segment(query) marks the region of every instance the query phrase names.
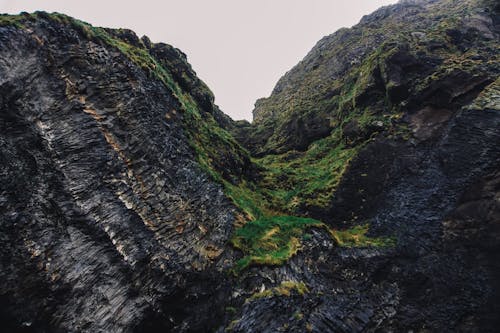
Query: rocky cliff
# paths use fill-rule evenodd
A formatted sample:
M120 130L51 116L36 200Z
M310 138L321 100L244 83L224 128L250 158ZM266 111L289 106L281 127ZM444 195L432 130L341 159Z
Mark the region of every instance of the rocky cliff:
M248 157L217 124L215 118L222 118L210 92L196 76L179 50L164 44L152 44L147 38L139 39L131 31L99 29L61 15L38 13L13 17L3 16L0 29L1 183L1 315L11 330L107 332L148 328L169 330L174 328L204 331L215 324L215 318L223 312L223 301L212 304L213 300L230 297L223 272L226 266L223 251L232 232L235 209L208 171L223 177L237 177L251 169Z
M500 324L500 266L497 259L500 251L500 91L499 70L500 8L494 1L405 0L364 17L358 25L323 38L300 63L279 81L270 97L257 101L253 123L234 122L214 105L212 92L198 79L181 51L165 44L156 44L129 31L98 28L60 14L35 13L0 17L0 315L7 331L18 332L400 332L495 332Z

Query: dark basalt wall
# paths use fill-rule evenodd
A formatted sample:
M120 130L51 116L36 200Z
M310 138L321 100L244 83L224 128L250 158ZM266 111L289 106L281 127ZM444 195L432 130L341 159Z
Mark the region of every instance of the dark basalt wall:
M500 324L500 267L498 261L500 242L499 166L500 158L499 6L491 1L420 0L399 2L363 18L359 25L323 38L303 60L280 80L270 97L257 102L254 123L234 122L213 104L213 95L188 64L182 51L165 44L154 44L128 30L98 29L59 14L36 13L17 16L0 16L0 321L7 332L497 332ZM254 265L236 272L234 263L243 256L230 244L235 230L249 223L248 206L277 214L316 218L321 226L301 230L298 252L282 265ZM393 239L390 246L344 244L332 235L332 230L347 230L367 224L369 239ZM318 173L310 165L325 169L341 160L341 165L330 174ZM274 227L263 237L272 237L278 230ZM237 141L255 155L253 160Z
M498 6L489 1L402 1L396 5L385 7L366 17L353 29L343 29L322 39L301 62L281 78L270 97L256 101L253 124L238 122L233 130L235 137L255 155L268 162L267 155L275 155L270 174L280 165L296 166L296 170L274 177L287 183L270 189L307 188L304 182L315 180L312 171L309 177L292 182L294 173L307 168L303 163L315 158L329 158L317 153L317 144L359 149L344 171L327 204L302 201L293 212L316 218L338 228L347 228L369 222L371 236L395 236L398 244L392 249L361 248L340 249L321 232L314 233L311 240L304 241L304 250L282 268L254 270L245 281L257 288L261 285L276 285L275 281L302 281L312 290L304 295L261 298L245 304L232 327L235 332L404 332L496 332L500 320L498 314L499 268L494 259L498 254L499 235L498 170L500 163L500 115L498 49L499 36Z
M72 27L49 18L39 18L22 29L0 26L0 144L1 210L0 311L8 320L11 329L28 330L113 332L151 326L159 328L202 331L214 325L222 309L222 302L213 304L213 300L227 294L220 256L231 233L234 208L217 185L198 166L183 127L179 103L165 86L138 67L117 50L88 39Z

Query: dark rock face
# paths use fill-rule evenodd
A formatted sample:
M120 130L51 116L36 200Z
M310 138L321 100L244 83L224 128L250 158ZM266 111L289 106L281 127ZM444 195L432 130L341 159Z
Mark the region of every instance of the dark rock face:
M280 80L270 97L256 102L254 123L234 122L213 104L213 95L191 68L181 50L165 44L156 44L127 30L98 29L58 14L38 13L16 17L0 16L0 318L8 331L17 332L449 332L497 332L500 325L500 223L500 94L498 44L500 37L498 5L490 1L405 0L364 17L358 26L324 37L306 58ZM323 227L312 227L294 238L299 250L283 265L253 265L235 274L234 267L242 255L230 245L234 230L249 222L247 206L276 214L315 218ZM392 246L351 246L332 236L332 231L367 225L369 238L394 238ZM337 163L343 164L326 175L322 171ZM253 160L237 141L253 153ZM274 227L264 238L280 231Z
M232 229L234 209L221 190L199 167L184 132L179 104L170 91L131 62L120 52L85 38L72 28L53 20L41 18L24 29L0 26L0 108L1 180L0 205L1 209L0 312L13 330L110 332L155 329L183 331L192 330L204 331L217 323L223 302L212 303L215 299L227 297L228 288L220 271L223 265L220 258Z
M391 107L403 103L402 109L413 107L413 101L420 106L424 104L423 97L431 103L449 105L452 100L460 95L459 90L467 91L474 87L464 86L495 78L487 64L493 54L498 36L497 12L492 2L486 0L448 1L430 1L401 1L395 5L383 7L372 14L363 17L359 24L350 29L342 29L320 40L303 60L281 78L268 98L260 99L255 103L253 128L248 128L242 142L254 155L279 154L292 150L304 151L318 139L326 137L345 119L346 113L361 112L366 108L380 114L388 112ZM344 103L346 98L352 99L352 108ZM440 79L430 84L433 74ZM427 88L423 96L420 91L422 86ZM261 145L251 145L258 140ZM442 74L453 69L452 73ZM446 87L445 79L450 84Z
M433 142L419 145L382 141L376 141L360 154L343 179L331 209L314 212L330 223L351 224L358 220L370 221L372 235L388 235L396 233L397 245L394 249L339 249L326 235L314 233L312 240L304 242L304 250L284 267L272 269L259 269L246 276L252 286L273 285L278 281L302 281L312 289L303 296L295 293L288 297L272 297L255 300L244 304L233 332L274 332L282 330L289 332L400 332L409 331L450 332L496 332L499 324L498 310L499 266L495 259L499 254L498 179L499 144L500 140L498 110L471 110L460 111ZM358 188L367 189L360 194Z
M371 236L395 235L398 244L392 249L342 249L320 232L314 232L311 240L304 241L302 252L282 268L255 270L245 278L250 286L275 286L281 281L302 281L311 288L308 293L254 299L243 306L231 328L238 332L497 332L500 318L498 314L499 267L494 258L499 255L498 212L498 170L500 159L500 109L497 52L499 38L498 7L487 1L402 1L397 5L385 7L366 17L355 28L342 30L321 40L306 57L280 80L269 98L259 100L254 111L254 123L238 127L234 134L256 157L276 153L280 164L294 160L294 156L313 156L318 137L331 135L327 130L319 136L312 125L298 127L293 124L317 123L317 128L328 125L333 133L341 127L341 139L338 147L360 147L356 155L349 163L327 206L306 205L295 211L341 228L369 222ZM382 114L366 125L365 114ZM397 33L395 26L399 27L409 38ZM480 56L468 53L483 49ZM356 73L355 81L347 79L352 73ZM392 119L389 126L383 117ZM488 68L491 59L497 63Z

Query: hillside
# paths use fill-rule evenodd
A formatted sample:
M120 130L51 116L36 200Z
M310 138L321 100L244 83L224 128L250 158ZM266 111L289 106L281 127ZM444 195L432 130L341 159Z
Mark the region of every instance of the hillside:
M497 259L500 251L500 79L500 7L492 0L404 0L365 16L358 25L322 38L304 59L281 78L270 96L256 101L253 123L232 120L215 105L212 92L196 75L183 52L170 45L139 38L131 30L99 28L61 14L34 13L0 17L0 317L10 332L428 332L495 332L500 324L500 266Z

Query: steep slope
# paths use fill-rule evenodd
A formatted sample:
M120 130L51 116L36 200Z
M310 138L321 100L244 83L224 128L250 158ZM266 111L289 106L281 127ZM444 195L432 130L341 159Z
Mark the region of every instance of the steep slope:
M404 104L419 98L422 91L428 84L450 74L445 71L453 69L478 76L487 75L489 70L496 70L494 65L496 48L494 28L496 17L486 10L485 5L493 11L494 2L470 0L464 1L423 1L402 1L396 5L384 7L372 14L364 17L359 24L350 29L342 29L320 40L304 59L279 80L270 97L257 100L253 115L256 134L248 133L254 140L261 140L262 144L251 147L257 154L285 152L292 149L306 150L311 142L329 135L332 130L346 122L346 118L354 113L368 113L367 116L388 115L396 112L398 107L413 108ZM457 96L442 96L443 101L448 97L452 99Z
M10 331L35 332L72 331L97 332L408 332L495 332L499 326L500 268L497 260L500 249L499 161L500 155L499 7L494 1L405 0L364 17L359 25L323 38L306 58L282 78L269 98L257 101L254 123L234 122L218 109L208 88L197 78L182 52L166 44L156 44L127 30L97 28L63 15L40 13L0 17L0 315Z
M267 168L260 186L273 207L283 207L290 214L309 214L314 217L331 220L334 193L347 167L370 142L382 138L415 142L432 141L454 114L469 103L488 85L495 87L499 73L498 58L498 8L494 2L471 0L467 1L403 1L395 5L384 7L372 14L364 17L359 24L350 29L342 29L320 41L301 62L280 79L270 97L257 101L252 125L242 122L235 123L232 133L255 156L263 158L258 162ZM366 191L379 191L383 184L359 185ZM359 184L376 181L370 176ZM358 200L351 205L361 206Z
M0 313L9 330L110 332L148 329L205 330L214 325L223 310L223 303L212 305L213 299L226 298L229 290L222 271L228 265L225 245L230 237L236 210L214 178L236 179L252 169L247 155L214 119L226 117L214 106L212 93L196 76L179 50L164 44L152 44L147 38L139 39L130 31L95 28L62 15L38 13L32 15L0 16L0 144L1 210Z
M395 239L395 247L379 246L384 242L351 242L359 248L346 248L342 237L329 238L329 234L316 230L306 232L302 239L303 250L281 268L252 268L244 283L265 289L249 299L234 317L236 321L230 327L237 332L372 332L387 331L458 332L496 332L498 324L499 267L495 260L500 250L498 169L500 164L499 7L496 2L476 0L466 1L400 1L363 18L357 26L339 31L322 39L303 60L279 81L270 97L256 102L253 123L237 122L231 132L256 157L255 162L263 168L262 178L251 185L254 200L271 211L316 218L335 228L347 228L356 240L362 239L364 226L368 226L368 235ZM308 288L284 288L292 281Z

